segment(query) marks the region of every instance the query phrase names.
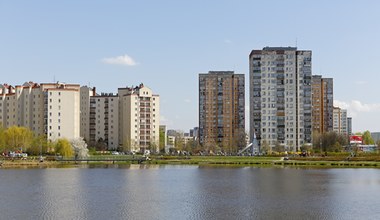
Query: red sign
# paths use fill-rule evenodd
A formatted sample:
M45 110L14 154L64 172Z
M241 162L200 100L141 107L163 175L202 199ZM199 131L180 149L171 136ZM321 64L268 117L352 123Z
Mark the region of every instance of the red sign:
M354 135L350 136L350 143L353 144L353 143L356 144L362 144L363 142L362 136L360 135Z

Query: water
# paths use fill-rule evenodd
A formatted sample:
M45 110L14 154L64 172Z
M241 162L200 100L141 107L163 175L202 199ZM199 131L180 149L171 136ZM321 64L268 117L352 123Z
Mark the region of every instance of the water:
M91 168L86 167L37 169L0 169L0 219L380 219L380 169L315 169L232 167L164 166L150 166L144 165L116 166Z

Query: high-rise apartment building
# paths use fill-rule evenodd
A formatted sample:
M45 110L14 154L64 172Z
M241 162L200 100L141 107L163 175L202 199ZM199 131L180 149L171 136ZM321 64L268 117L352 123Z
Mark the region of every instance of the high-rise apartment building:
M80 136L84 138L84 140L88 143L90 143L90 97L94 96L96 95L96 91L95 87L91 88L87 86L82 86L80 89Z
M89 140L92 145L101 144L105 145L106 149L118 149L119 145L119 100L118 96L111 93L103 93L100 95L90 96L89 128L90 133Z
M348 135L352 135L353 134L352 131L352 117L347 117L347 129Z
M312 122L313 132L320 134L333 131L333 78L323 78L319 75L313 75L312 78Z
M232 71L210 71L207 73L203 73L199 74L199 141L201 145L205 146L212 145L242 147L246 144L242 140L245 136L245 83L244 74L236 74Z
M45 83L39 84L31 82L27 82L20 86L13 87L5 84L0 86L0 121L5 128L13 126L24 126L29 128L37 135L46 134L48 139L53 141L60 138L74 139L80 137L80 108L79 85L74 84L52 83Z
M152 90L142 84L135 87L118 88L119 104L119 143L125 150L132 151L142 151L149 149L155 152L159 152L159 124L160 116L159 95L153 94Z
M346 109L342 109L338 107L334 107L333 118L333 131L337 133L347 135L348 133L348 126L347 115L347 111Z
M278 144L284 145L287 150L295 151L304 144L312 143L312 115L311 81L312 73L311 64L312 52L309 50L298 50L294 47L266 47L261 50L252 50L249 56L250 82L250 133L251 141L255 134L260 146L265 142L272 147Z

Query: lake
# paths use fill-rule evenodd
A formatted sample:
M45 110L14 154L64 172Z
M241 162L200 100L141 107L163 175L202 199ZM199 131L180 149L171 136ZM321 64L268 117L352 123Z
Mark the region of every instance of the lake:
M118 165L88 166L84 165L79 167L39 169L0 169L0 219L380 219L380 169L309 169L212 166L152 165Z

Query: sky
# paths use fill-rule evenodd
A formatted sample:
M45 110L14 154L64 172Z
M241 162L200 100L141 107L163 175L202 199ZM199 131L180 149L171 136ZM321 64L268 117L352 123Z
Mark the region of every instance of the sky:
M27 81L76 83L96 87L98 92L117 93L117 88L136 85L143 83L160 96L161 117L160 124L166 124L168 128L186 131L198 125L198 74L210 71L228 70L246 74L246 129L248 129L249 105L249 71L248 56L252 49L261 49L266 46L296 46L301 50L312 50L312 74L334 78L334 104L348 110L348 116L353 117L353 131L380 131L379 64L380 58L380 1L321 0L317 1L291 0L263 0L215 1L193 0L189 1L167 0L118 1L114 0L69 0L61 1L39 0L0 0L0 83L19 85Z

